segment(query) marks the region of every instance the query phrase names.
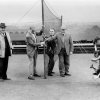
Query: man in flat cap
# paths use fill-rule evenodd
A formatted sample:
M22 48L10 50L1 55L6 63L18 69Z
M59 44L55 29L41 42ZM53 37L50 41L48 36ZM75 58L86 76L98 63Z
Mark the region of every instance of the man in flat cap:
M6 26L5 23L0 23L0 79L6 80L10 80L7 76L7 72L8 66L9 56L11 56L12 52L11 53L12 47L12 43L8 32L6 31L5 30Z

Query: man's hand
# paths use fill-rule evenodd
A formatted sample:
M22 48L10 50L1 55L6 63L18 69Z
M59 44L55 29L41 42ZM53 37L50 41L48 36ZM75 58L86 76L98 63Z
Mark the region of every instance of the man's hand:
M74 54L72 53L74 52L70 52L70 55Z
M45 44L45 42L41 42L41 46L44 46Z

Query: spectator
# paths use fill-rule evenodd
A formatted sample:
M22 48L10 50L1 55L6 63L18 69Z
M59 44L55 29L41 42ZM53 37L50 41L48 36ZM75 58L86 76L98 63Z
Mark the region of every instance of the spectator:
M8 32L6 31L5 30L6 26L5 23L0 23L0 79L6 80L10 80L11 79L7 77L7 72L8 66L9 56L11 56L12 52L11 53L12 47L12 43Z

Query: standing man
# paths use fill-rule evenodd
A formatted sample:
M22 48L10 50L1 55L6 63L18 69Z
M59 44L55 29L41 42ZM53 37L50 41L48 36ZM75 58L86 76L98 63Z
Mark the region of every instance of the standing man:
M11 56L12 43L8 32L5 31L6 25L5 27L5 23L0 23L0 79L6 80L10 80L7 76L7 72L8 66L9 56Z
M42 31L41 31L38 33L37 33L31 28L30 28L27 33L26 36L27 52L27 54L30 61L29 68L29 74L30 74L28 78L28 79L33 80L35 79L34 76L39 77L41 76L37 74L36 67L37 53L38 53L37 50L39 45L40 47L41 43L37 43L36 34L41 35L42 35Z
M48 41L47 44L46 54L47 54L49 58L48 69L48 76L53 76L53 72L54 74L53 70L55 61L54 63L54 57L56 44L55 40L51 40L53 41ZM50 29L49 31L50 35L50 37L54 36L55 34L55 33L54 29Z
M70 34L66 32L66 27L64 26L61 27L61 32L57 33L55 36L51 37L46 40L47 41L57 40L57 49L56 53L58 54L59 60L59 67L60 75L61 77L65 77L66 76L64 75L69 76L71 75L67 72L69 72L70 60L70 54L72 54L73 50L73 42Z

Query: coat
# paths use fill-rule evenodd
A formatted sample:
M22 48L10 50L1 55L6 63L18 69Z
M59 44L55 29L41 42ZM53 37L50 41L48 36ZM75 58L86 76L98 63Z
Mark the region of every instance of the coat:
M47 44L46 54L50 55L51 56L55 54L56 46L56 41L54 40L50 41L48 41Z
M4 58L5 56L5 41L4 37L2 33L0 33L0 58ZM7 32L5 32L7 37L10 48L10 54L12 54L12 48L13 48L12 44L9 33Z
M32 31L28 31L26 35L26 42L27 46L26 49L28 57L34 58L33 57L37 52L37 48L40 44L41 43L36 43L37 40L31 32Z

